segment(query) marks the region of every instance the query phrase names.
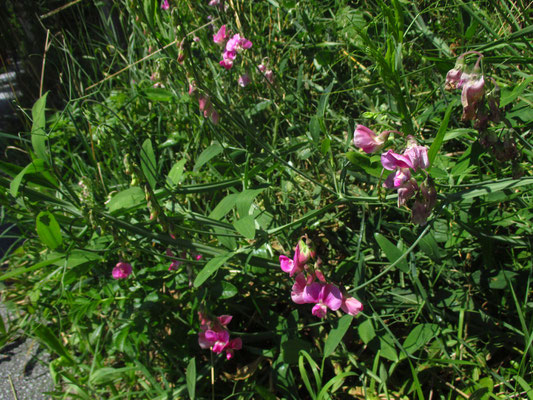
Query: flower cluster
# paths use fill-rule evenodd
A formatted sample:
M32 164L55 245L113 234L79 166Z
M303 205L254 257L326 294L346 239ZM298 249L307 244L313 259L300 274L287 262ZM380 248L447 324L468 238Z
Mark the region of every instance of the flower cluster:
M445 87L448 90L462 89L461 96L461 101L463 108L462 120L467 121L474 121L478 128L484 128L489 121L499 122L500 118L499 99L500 101L500 90L498 86L491 77L488 78L481 74L481 70L480 65L483 55L476 51L468 51L457 58L454 68L449 71L446 76ZM478 58L473 68L469 68L466 63L465 57L470 54L476 54ZM488 113L485 109L484 104L488 102Z
M168 10L170 7L168 0L163 0L161 3L161 9L166 10Z
M202 349L210 349L215 353L219 354L224 350L226 353L226 357L228 360L232 358L234 354L234 350L240 350L242 347L242 342L241 338L237 338L230 340L230 334L226 327L232 320L232 315L223 315L212 319L202 312L199 312L200 327L200 331L198 335L198 343Z
M418 145L413 137L409 136L406 150L401 154L396 153L391 149L381 155L381 162L384 169L394 172L387 177L383 185L386 189L396 189L398 194L398 206L406 205L407 201L415 196L415 201L411 209L412 213L412 220L415 224L424 225L426 222L436 202L436 191L433 182L427 173L425 179L419 186L412 173L422 170L427 170L429 166L428 151L427 147ZM362 125L358 125L354 133L354 144L363 150L367 153L373 153L381 149L384 145L391 131L385 131L378 135L368 128Z
M235 59L238 53L243 51L252 47L252 42L245 38L240 36L239 34L234 34L230 39L226 32L226 25L222 25L216 34L213 35L213 41L217 44L225 48L222 55L223 59L219 64L228 70L232 68Z
M293 260L282 254L279 258L281 269L285 272L289 273L291 277L296 274L295 282L292 288L291 295L292 300L297 304L315 304L312 309L312 314L320 318L325 318L328 309L335 311L340 308L345 312L351 315L357 315L363 308L362 304L357 299L347 296L335 285L327 282L320 268L321 261L318 258L313 267L309 265L309 261L315 258L316 254L312 242L304 235L299 241L295 249Z
M123 262L121 261L116 264L112 271L112 277L115 279L125 279L129 277L130 274L131 276L132 270L132 266L128 263Z

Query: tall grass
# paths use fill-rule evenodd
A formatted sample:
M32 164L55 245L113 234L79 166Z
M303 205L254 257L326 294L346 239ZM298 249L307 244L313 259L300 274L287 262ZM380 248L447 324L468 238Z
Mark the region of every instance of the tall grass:
M2 261L3 303L19 315L15 328L1 332L3 344L22 332L39 339L57 356L49 366L55 383L54 398L257 398L320 399L335 398L484 399L533 398L532 382L531 237L531 47L526 2L278 1L256 2L229 0L216 7L203 2L171 1L168 11L152 0L70 5L76 29L53 27L45 74L60 71L58 79L27 113L33 124L14 145L28 153L24 163L1 162L0 197L4 217L20 229L25 241ZM439 197L426 225L411 224L411 210L397 204L397 194L382 187L386 177L378 153L369 155L355 148L351 138L358 123L379 131L394 130L385 146L400 151L409 135L430 149L430 173ZM280 270L279 255L292 257L294 247L304 233L315 244L325 277L361 301L365 309L356 317L330 311L324 320L311 315L311 306L291 302L292 279ZM472 49L483 53L482 72L501 88L502 120L483 129L461 118L460 92L445 92L445 77L460 54ZM231 360L198 347L199 312L234 316L227 329L244 343ZM221 25L251 40L253 47L238 54L230 71L219 66L223 50L213 42L213 35ZM220 116L217 125L199 111L199 99L207 97ZM125 280L113 280L112 268L120 261L132 264L133 274ZM63 106L53 109L46 96L61 95ZM504 146L517 147L511 160L500 155ZM246 71L252 82L243 89L236 81ZM259 65L272 70L273 80L267 80ZM181 261L176 270L167 269L171 261Z

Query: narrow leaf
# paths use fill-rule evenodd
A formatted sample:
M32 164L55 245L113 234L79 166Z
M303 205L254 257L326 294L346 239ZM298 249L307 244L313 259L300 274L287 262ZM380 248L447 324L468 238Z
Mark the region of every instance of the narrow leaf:
M49 347L49 349L65 359L65 360L71 364L75 363L74 359L68 351L62 344L54 333L47 326L41 325L34 330L34 334L44 343Z
M186 383L189 396L190 399L193 400L195 399L196 374L196 369L195 358L193 357L189 362L186 372Z
M228 260L235 254L232 252L215 257L209 261L199 273L196 278L194 282L194 287L199 287L212 275Z
M428 152L428 157L430 165L432 165L434 160L442 145L445 136L452 111L456 103L456 99L449 104L436 136Z
M44 160L40 159L37 159L28 165L11 181L10 186L10 192L13 197L17 197L19 188L25 175L31 173L35 173L44 171Z
M391 263L395 263L404 253L399 249L391 242L387 238L380 234L376 232L375 237L378 244L385 254L387 258ZM409 268L406 260L403 259L395 265L397 268L404 272L408 272Z
M181 159L180 161L176 162L170 171L168 176L167 181L170 186L174 186L181 182L182 177L186 160L187 159Z
M335 350L339 344L342 340L348 329L353 319L352 315L345 315L339 319L336 327L331 330L326 341L324 348L324 358L329 357Z
M438 325L426 323L415 326L409 334L405 340L403 344L403 348L410 354L412 354L419 349L428 343L431 339L437 335L438 331Z
M155 154L153 149L152 144L150 139L146 139L143 143L140 156L141 160L141 167L146 178L152 189L155 189L157 172L157 167Z
M197 171L205 164L222 152L223 148L217 141L203 151L197 159L197 160L194 167L194 171Z
M38 158L48 162L47 148L46 145L47 135L45 130L46 120L45 113L46 103L48 92L41 97L35 103L32 108L32 118L33 120L31 132L31 136L32 144L34 151Z

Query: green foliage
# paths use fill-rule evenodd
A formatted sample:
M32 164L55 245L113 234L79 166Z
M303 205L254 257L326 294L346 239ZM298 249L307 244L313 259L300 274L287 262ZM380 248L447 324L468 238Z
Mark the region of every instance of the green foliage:
M26 132L1 134L21 159L0 161L0 222L18 226L22 238L5 259L0 276L6 306L20 316L8 326L0 318L0 343L6 343L21 331L43 342L55 356L49 368L56 386L53 398L165 399L176 398L304 399L365 398L532 398L532 220L531 52L526 2L370 2L269 0L265 2L225 1L220 8L203 2L169 0L170 10L163 10L157 0L71 3L67 9L43 9L40 23L51 30L45 75L56 76L61 88L44 83L45 95L33 101ZM366 154L353 146L353 132L358 123L390 135L382 148L403 151L408 134L429 150L429 174L437 190L437 203L425 226L413 225L408 207L398 204L397 194L382 187L390 172L382 169L380 153ZM311 314L311 305L291 302L292 279L279 268L279 255L292 257L295 244L304 233L314 243L325 278L362 302L365 310L354 317L339 309L321 320ZM470 50L483 52L482 70L488 87L496 82L501 89L501 119L482 128L461 118L460 91L444 91L445 77L460 54ZM198 345L199 314L232 316L229 333L244 342L230 360ZM252 47L238 54L230 71L219 66L223 49L213 43L213 34L222 25L254 42ZM120 260L131 264L134 272L127 279L113 280L112 269ZM236 83L245 71L252 80L245 88ZM62 14L72 20L63 30L57 20ZM219 114L218 124L209 117L209 106ZM257 67L262 64L273 73L271 80ZM200 111L199 99L208 99ZM508 161L505 152L515 149Z

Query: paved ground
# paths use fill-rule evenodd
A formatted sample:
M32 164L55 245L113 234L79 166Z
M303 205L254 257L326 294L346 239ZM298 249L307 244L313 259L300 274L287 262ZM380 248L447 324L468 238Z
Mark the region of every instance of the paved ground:
M7 345L0 349L0 400L35 400L48 399L51 398L43 393L54 389L47 365L42 364L49 361L49 355L41 349L37 343L30 339L25 340L20 339Z

